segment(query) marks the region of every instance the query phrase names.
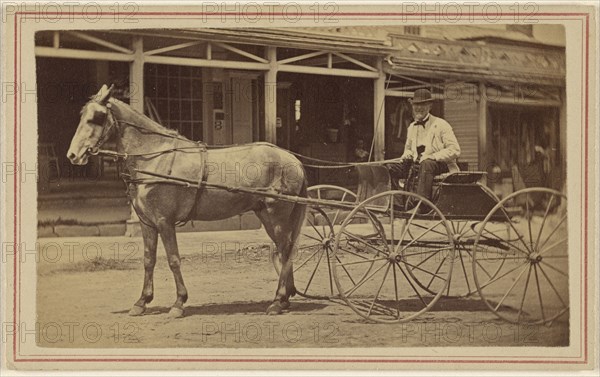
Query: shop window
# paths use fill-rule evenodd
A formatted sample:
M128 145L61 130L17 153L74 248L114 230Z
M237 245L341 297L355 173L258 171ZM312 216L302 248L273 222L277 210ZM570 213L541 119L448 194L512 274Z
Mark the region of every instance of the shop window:
M559 134L559 112L557 108L551 107L511 107L496 105L489 108L491 132L491 163L500 167L504 177L510 176L512 167L516 166L521 167L528 166L536 156L536 147L542 147L544 155L545 171L550 177L549 185L560 188L561 174L561 162Z
M150 101L155 108L163 125L176 130L186 137L192 140L202 140L202 123L203 119L202 112L203 105L202 100L202 79L201 70L197 68L169 65L146 64L144 72L144 94Z

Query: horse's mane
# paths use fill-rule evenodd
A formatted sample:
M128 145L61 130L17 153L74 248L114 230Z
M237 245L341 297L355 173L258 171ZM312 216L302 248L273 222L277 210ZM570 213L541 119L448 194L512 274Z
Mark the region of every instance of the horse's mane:
M145 128L149 130L168 134L173 136L184 137L176 130L165 127L157 122L153 120L144 114L134 109L128 104L118 99L111 97L108 102L113 104L123 111L130 113L132 117L129 121ZM96 102L96 95L92 95L90 99L82 109L80 114L83 114L85 108L91 103Z

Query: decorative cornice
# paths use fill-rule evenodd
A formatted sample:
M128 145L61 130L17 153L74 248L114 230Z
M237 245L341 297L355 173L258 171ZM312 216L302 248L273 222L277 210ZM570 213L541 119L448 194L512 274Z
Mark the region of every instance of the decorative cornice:
M537 48L463 41L451 41L404 36L393 36L394 53L390 61L395 68L402 69L403 64L410 68L416 68L420 65L424 69L429 69L461 75L467 75L472 74L477 76L503 79L513 81L560 85L564 85L566 72L566 62L564 49L541 47Z

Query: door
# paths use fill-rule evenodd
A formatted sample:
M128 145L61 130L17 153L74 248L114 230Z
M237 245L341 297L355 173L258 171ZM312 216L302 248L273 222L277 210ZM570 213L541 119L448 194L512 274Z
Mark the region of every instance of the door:
M236 144L250 143L253 141L254 119L254 110L253 108L256 104L252 77L239 74L232 74L230 78L229 98L230 108L229 125L231 132L231 143Z

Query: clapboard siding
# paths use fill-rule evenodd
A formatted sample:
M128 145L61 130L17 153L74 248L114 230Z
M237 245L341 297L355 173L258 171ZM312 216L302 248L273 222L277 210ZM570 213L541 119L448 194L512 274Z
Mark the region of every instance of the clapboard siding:
M478 105L476 101L466 101L446 100L444 106L444 118L449 122L453 129L461 148L461 154L459 161L468 163L471 170L477 170L479 162L478 144L479 126L479 118Z

